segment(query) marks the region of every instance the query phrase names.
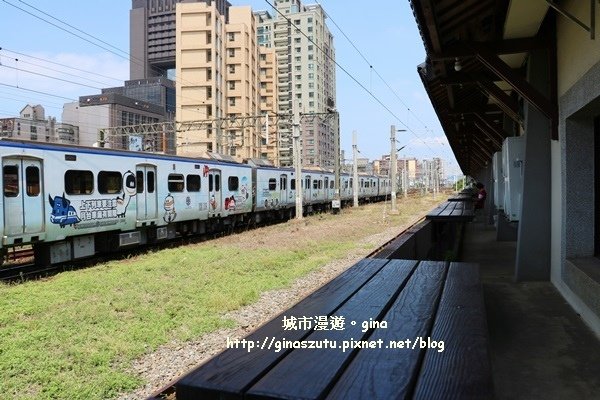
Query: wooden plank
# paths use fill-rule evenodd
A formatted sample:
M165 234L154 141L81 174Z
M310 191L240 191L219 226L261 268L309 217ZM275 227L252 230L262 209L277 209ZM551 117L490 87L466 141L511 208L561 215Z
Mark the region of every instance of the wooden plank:
M337 347L329 349L300 349L292 351L247 392L247 399L281 398L290 399L316 399L324 395L334 380L358 350L350 348L345 349ZM370 281L341 307L334 314L344 316L347 322L344 330L315 331L306 339L318 343L327 340L334 341L338 347L353 340L363 340L367 333L362 331L362 321L381 320L410 276L418 261L392 260Z
M241 398L244 391L262 377L266 370L286 355L286 351L276 352L272 349L249 349L240 347L226 350L189 373L176 383L176 394L178 400L203 398L210 399L221 398L224 392L231 398ZM283 316L291 317L318 316L330 315L367 282L389 261L386 260L364 259L321 288L316 291L251 334L245 339L255 343L262 342L267 338L295 340L301 340L308 334L309 330L283 330L282 323Z
M384 349L362 349L342 375L326 398L331 399L391 399L408 398L417 379L419 368L425 349L420 349L422 340L426 343L432 327L447 270L447 264L443 262L424 261L419 265L402 292L389 311L382 319L387 322L387 329L375 329L369 341L382 341ZM391 342L408 346L407 348L388 348Z
M373 258L377 258L382 259L392 258L393 254L401 247L405 245L408 241L412 239L414 233L405 232L397 238L392 241L386 245L383 249L373 256Z
M490 399L494 397L492 381L490 357L488 346L488 334L482 287L479 275L479 268L478 264L451 263L431 335L432 340L444 340L444 351L427 350L414 394L414 399Z

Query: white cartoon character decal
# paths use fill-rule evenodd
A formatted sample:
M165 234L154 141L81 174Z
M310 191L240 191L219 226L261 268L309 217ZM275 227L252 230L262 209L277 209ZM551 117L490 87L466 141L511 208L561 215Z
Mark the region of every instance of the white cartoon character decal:
M130 202L132 197L136 195L136 183L134 174L130 171L123 174L123 193L121 197L117 195L116 201L117 217L124 218L126 213L127 208Z
M164 204L165 213L163 217L163 218L165 222L169 223L175 220L177 215L175 208L173 196L169 194L165 197Z

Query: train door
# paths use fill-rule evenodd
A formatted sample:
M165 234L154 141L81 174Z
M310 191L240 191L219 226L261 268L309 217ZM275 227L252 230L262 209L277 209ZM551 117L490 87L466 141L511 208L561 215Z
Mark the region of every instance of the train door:
M287 175L285 174L281 174L280 177L280 205L283 206L288 202L288 196L287 179Z
M33 159L16 157L14 158L4 158L2 163L3 173L4 229L5 235L12 236L42 232L44 228L44 194L42 188L42 161Z
M221 170L211 169L210 168L208 177L209 181L209 216L214 216L221 212Z
M326 177L324 179L324 198L325 200L329 200L330 196L329 179L330 178Z
M306 175L304 179L304 201L308 203L311 201L312 197L311 186L312 181L310 175Z
M136 193L137 215L137 221L144 221L158 218L157 217L158 206L156 184L156 167L147 165L136 165Z

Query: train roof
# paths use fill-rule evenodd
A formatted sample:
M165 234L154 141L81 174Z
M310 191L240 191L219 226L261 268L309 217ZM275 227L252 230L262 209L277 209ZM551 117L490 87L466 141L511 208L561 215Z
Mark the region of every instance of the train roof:
M126 157L130 157L168 161L173 161L199 163L203 163L217 165L224 165L237 166L245 168L251 168L251 166L233 161L221 160L197 157L188 157L173 155L154 153L106 148L51 143L22 140L10 138L0 138L0 147L6 147L32 149L46 151L54 151L104 155L108 155Z

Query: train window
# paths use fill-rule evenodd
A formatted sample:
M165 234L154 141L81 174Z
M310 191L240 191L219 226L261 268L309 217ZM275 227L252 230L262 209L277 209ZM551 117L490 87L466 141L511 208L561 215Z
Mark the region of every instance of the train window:
M26 169L26 183L27 195L31 197L37 197L40 193L40 172L38 167L32 166L28 166Z
M324 180L324 188L327 189L329 188L329 179L327 176Z
M144 191L144 176L143 171L137 171L136 173L137 193L143 193Z
M291 179L290 182L290 189L292 190L296 190L296 181L295 179Z
M7 165L3 167L3 177L4 197L17 197L19 193L19 185L18 170L18 166Z
M201 180L199 175L187 175L186 177L186 181L187 191L190 192L199 192L200 190L201 184Z
M184 188L184 176L181 174L169 174L168 179L168 188L169 192L183 192Z
M212 192L213 190L214 183L213 182L213 175L209 175L209 192Z
M270 180L269 178L269 190L272 191L276 190L276 180L275 178L271 178Z
M308 177L305 179L305 183L304 188L309 189L310 187L310 177Z
M287 188L287 184L286 177L281 177L280 180L280 186L281 190L286 190Z
M122 176L120 172L116 171L100 171L97 178L98 182L98 192L101 194L114 194L121 193L123 188L122 181Z
M220 191L220 175L216 174L215 177L215 191Z
M351 183L349 184L350 188L353 188L353 178L351 178L349 182Z
M155 189L155 175L154 171L147 171L147 192L150 193L154 193Z
M237 177L233 177L233 176L228 178L228 187L229 191L238 191L239 187L239 178Z
M334 180L330 181L330 189L334 189L334 181L332 181Z
M91 194L94 188L93 179L93 174L91 171L83 170L66 170L64 177L64 182L65 190L66 194L72 195L76 195Z

